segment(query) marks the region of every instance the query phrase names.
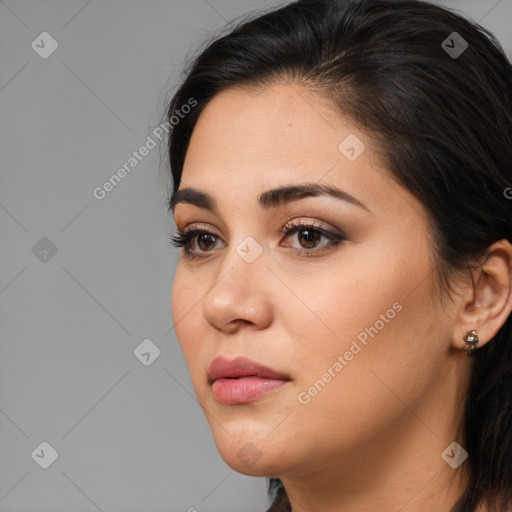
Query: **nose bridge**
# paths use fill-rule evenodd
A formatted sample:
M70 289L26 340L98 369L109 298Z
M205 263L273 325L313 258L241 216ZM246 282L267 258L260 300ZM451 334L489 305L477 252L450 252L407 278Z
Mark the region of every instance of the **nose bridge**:
M263 253L263 247L252 235L247 235L233 245L228 246L222 261L218 275L218 278L225 282L226 285L233 288L233 293L238 287L242 290L250 290L252 286L256 285L264 281L263 274L268 271L265 265L265 259Z
M257 324L262 322L268 315L271 309L268 303L268 297L262 287L268 280L265 275L269 271L266 267L263 248L257 240L251 236L246 236L235 245L228 246L219 267L216 281L209 289L203 301L203 307L204 315L210 323L218 328L225 326L236 320L243 319Z

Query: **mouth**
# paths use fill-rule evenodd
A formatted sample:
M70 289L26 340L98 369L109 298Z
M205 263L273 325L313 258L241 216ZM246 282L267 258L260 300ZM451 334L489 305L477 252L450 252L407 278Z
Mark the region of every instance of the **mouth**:
M239 405L251 402L270 392L279 389L291 380L288 376L254 361L243 357L238 357L233 360L229 360L219 355L212 362L208 371L208 380L215 398L219 402L225 405Z

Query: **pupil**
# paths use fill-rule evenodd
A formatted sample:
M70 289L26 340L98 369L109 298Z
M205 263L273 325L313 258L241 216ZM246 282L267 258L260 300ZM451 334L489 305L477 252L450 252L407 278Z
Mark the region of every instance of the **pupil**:
M299 233L305 233L309 234L305 237L299 237L301 238L306 238L306 243L310 244L306 247L310 249L312 243L313 246L317 241L318 243L318 238L321 234L313 230L303 230Z
M200 246L201 250L208 250L208 248L205 249L202 245L203 245L202 242L206 239L210 238L210 242L213 238L214 239L213 235L208 234L204 233L205 234L200 235L198 241L198 245ZM208 245L208 242L206 242L206 245ZM214 243L214 242L215 241L211 242Z

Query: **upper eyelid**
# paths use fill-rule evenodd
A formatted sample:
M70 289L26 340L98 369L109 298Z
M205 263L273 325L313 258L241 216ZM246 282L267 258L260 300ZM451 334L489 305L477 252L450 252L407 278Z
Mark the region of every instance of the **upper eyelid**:
M282 228L278 229L280 233L286 229L287 231L300 228L300 227L304 226L326 231L334 235L341 236L345 236L344 232L338 228L333 227L323 221L306 219L303 219L299 217L290 220L283 224ZM221 238L223 237L214 232L213 228L207 226L200 222L192 222L181 229L175 222L178 231L185 233L189 233L193 231L206 231Z

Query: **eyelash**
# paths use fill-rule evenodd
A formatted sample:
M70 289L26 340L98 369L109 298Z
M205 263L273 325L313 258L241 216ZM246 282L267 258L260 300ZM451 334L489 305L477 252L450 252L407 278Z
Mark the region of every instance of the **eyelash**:
M303 249L291 248L300 255L309 256L314 253L322 252L324 248L336 246L347 239L326 229L312 222L297 222L291 221L282 228L281 235L286 237L292 233L307 230L314 231L319 233L329 239L330 243L324 245L319 249ZM200 234L207 234L212 235L218 239L219 237L213 233L203 229L192 228L181 233L178 229L170 238L170 244L175 247L184 247L184 254L188 259L201 258L206 257L211 251L204 251L198 254L191 251L190 244L193 238Z

